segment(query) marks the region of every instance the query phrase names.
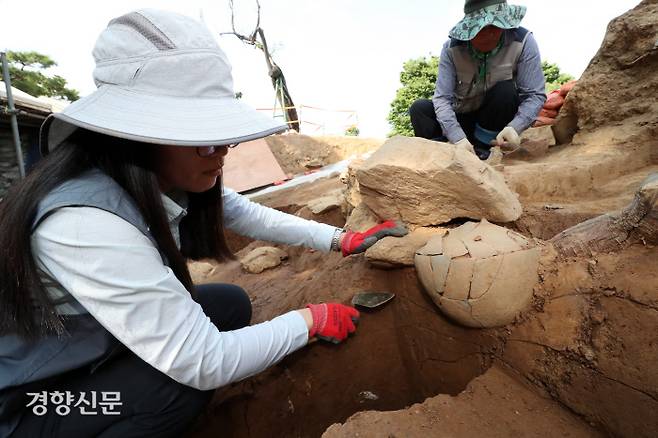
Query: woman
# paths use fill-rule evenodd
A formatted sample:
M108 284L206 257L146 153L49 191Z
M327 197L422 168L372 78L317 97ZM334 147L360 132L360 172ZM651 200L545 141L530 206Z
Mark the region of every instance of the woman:
M526 6L509 5L506 0L465 0L464 17L450 31L448 40L443 45L434 96L430 99L417 99L409 109L410 119L416 136L443 142L447 141L474 153L482 160L488 159L494 146L520 147L520 134L532 125L546 100L544 75L542 70L540 53L536 40L531 32L520 26L526 12Z
M101 34L94 49L98 90L45 122L42 131L42 152L46 155L27 178L11 190L0 207L0 243L7 253L0 263L0 436L140 436L181 436L209 400L213 389L258 373L316 337L338 343L354 331L359 314L354 308L337 303L313 304L250 327L251 307L247 294L237 286L221 284L193 286L185 261L211 257L219 261L232 257L223 235L223 227L257 238L352 254L364 250L382 236L406 232L388 221L364 233L352 233L262 207L221 186L221 170L228 148L284 129L234 99L229 63L208 30L195 20L165 11L142 10L113 19Z

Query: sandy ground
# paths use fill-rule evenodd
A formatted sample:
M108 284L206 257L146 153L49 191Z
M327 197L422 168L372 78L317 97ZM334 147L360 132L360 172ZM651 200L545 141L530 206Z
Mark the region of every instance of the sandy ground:
M300 134L293 133L285 135L278 135L267 137L266 141L282 169L286 174L295 175L330 164L335 163L347 158L378 148L383 143L384 139L354 137L344 136L331 136L313 137Z
M437 396L403 410L387 413L370 411L355 414L346 425L333 425L323 434L323 438L353 437L376 438L384 436L406 438L449 437L487 437L491 438L526 437L598 437L602 435L547 396L541 396L532 388L520 383L519 378L496 363L483 375L473 380L466 390L455 397L445 395Z

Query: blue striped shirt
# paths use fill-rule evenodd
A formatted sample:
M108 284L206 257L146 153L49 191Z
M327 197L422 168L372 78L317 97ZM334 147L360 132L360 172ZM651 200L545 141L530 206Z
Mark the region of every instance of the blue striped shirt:
M546 99L545 86L545 78L541 66L541 60L538 45L533 35L529 33L518 62L517 69L516 83L520 100L520 104L516 116L508 125L512 127L520 134L528 128L534 122ZM465 133L458 122L453 107L456 76L455 66L449 50L451 40L447 40L443 47L441 55L435 93L432 99L437 119L440 124L444 134L451 143L455 143L466 137Z

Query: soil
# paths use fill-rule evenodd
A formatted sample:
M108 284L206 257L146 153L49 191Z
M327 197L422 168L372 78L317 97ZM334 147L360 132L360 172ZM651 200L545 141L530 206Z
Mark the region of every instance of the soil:
M347 301L360 290L389 290L398 296L383 309L363 315L357 334L341 346L317 343L289 357L275 367L251 379L219 390L195 437L214 436L217 430L234 437L288 436L319 437L331 424L348 422L327 431L332 436L394 436L432 436L436 433L457 436L474 436L466 431L491 430L490 436L509 436L510 431L518 431L524 436L575 436L599 436L602 432L623 436L654 436L658 428L654 413L658 408L658 346L654 335L658 322L658 275L654 268L658 247L633 246L620 254L600 254L594 258L559 260L549 251L544 255L541 288L536 291L534 310L516 323L503 329L476 330L460 327L445 319L419 285L413 268L383 271L368 265L364 256L346 257L278 244L290 255L281 267L256 275L243 273L238 263L216 266L210 275L196 275L196 282L235 282L251 293L255 323L314 301ZM339 178L330 178L267 196L267 202L288 211L306 211L302 203L291 202L291 191L306 201L338 186ZM535 210L537 222L561 231L565 225L555 209ZM492 362L505 363L506 377L490 378ZM604 213L607 200L589 201L590 214ZM340 209L312 218L326 222L340 220ZM270 243L255 241L242 248L238 256ZM485 372L486 384L469 387L469 383ZM632 192L628 190L612 198L632 199ZM457 412L468 404L478 415ZM414 404L424 402L420 417ZM492 428L492 417L504 420ZM363 411L379 411L374 413L351 415ZM501 395L498 383L508 391ZM447 395L459 397L448 403Z
M264 437L422 437L435 436L658 437L658 291L658 241L639 241L616 250L570 258L557 253L551 242L543 242L538 285L535 289L532 308L510 325L496 329L470 329L453 324L443 316L419 284L414 268L382 270L368 264L363 254L349 257L278 244L289 256L279 267L256 274L243 273L238 262L220 265L197 263L191 266L195 282L227 282L241 285L252 297L255 324L310 302L328 301L349 302L354 293L365 290L383 290L395 293L396 298L379 310L363 314L356 334L339 346L315 342L261 374L219 390L191 436ZM652 97L658 89L658 54L653 46L657 40L658 0L645 0L635 9L612 23L602 49L569 96L555 128L569 131L568 143L556 147L551 128L530 129L524 136L523 149L505 157L499 169L520 199L524 209L523 217L506 226L543 241L588 219L626 207L646 175L658 171L658 106ZM337 175L256 198L257 202L311 219L343 226L347 210L338 206L315 216L307 206L309 202L343 186ZM296 136L284 146L276 136L270 145L278 158L286 155L285 170L296 172L314 163L318 140ZM231 236L230 243L240 256L257 247L272 244ZM337 144L335 157L326 148L316 153L320 161L334 162L345 157L345 148Z
M326 301L350 302L354 293L365 290L386 290L396 294L396 298L382 309L362 315L358 333L343 345L336 346L317 343L289 357L271 369L249 380L218 391L202 432L195 436L212 436L220 429L228 436L242 437L287 436L320 436L330 424L344 420L355 412L366 409L386 410L399 409L439 393L458 394L470 381L488 368L495 351L502 351L503 337L496 331L476 331L454 325L444 318L419 285L413 268L391 271L385 271L369 267L363 255L344 258L339 255L288 248L290 259L277 269L254 275L244 274L237 264L222 266L202 281L218 281L235 283L249 291L254 309L254 323L291 309L303 307L307 302ZM245 253L261 243L255 241L239 253Z
M565 410L549 397L540 395L531 387L522 383L514 372L497 363L483 375L473 380L466 390L455 397L444 395L437 396L403 410L392 412L381 412L367 411L356 414L344 425L332 425L321 437L326 438L350 437L377 438L382 436L411 438L444 437L476 437L507 438L511 436L530 437L540 436L571 437L592 437L603 436L590 426L584 423L575 415Z
M278 162L286 174L295 175L303 173L309 170L315 169L350 158L376 149L383 144L384 139L341 136L329 136L313 137L301 134L292 133L284 135L276 135L265 138L267 143Z

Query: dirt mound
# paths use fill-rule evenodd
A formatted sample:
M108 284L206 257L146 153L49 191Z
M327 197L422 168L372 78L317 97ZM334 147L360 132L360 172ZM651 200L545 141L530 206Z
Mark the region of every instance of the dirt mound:
M644 0L636 8L612 21L600 49L566 100L554 129L558 143L569 143L577 130L592 130L613 124L617 125L621 122L630 126L632 132L642 127L650 129L654 137L658 132L658 100L654 99L658 92L658 77L655 73L658 68L658 0Z
M637 245L615 254L602 254L589 259L575 258L562 261L545 270L541 291L536 297L536 305L542 312L531 313L527 320L512 329L507 341L503 360L531 382L590 423L616 436L653 437L658 433L658 379L656 331L658 324L658 275L655 270L655 261L658 256L658 248Z
M511 436L513 431L514 436L569 437L575 438L603 436L548 397L538 395L535 391L519 382L516 377L511 376L498 364L473 381L464 392L455 397L444 395L437 396L404 410L392 412L362 412L354 415L343 425L333 425L321 437L326 438L351 437L376 438L389 436L411 438L444 437L474 437L507 438Z
M379 139L343 136L311 136L295 134L269 136L265 139L276 159L286 174L296 175L306 171L341 161L349 157L377 149L383 143L384 139Z

